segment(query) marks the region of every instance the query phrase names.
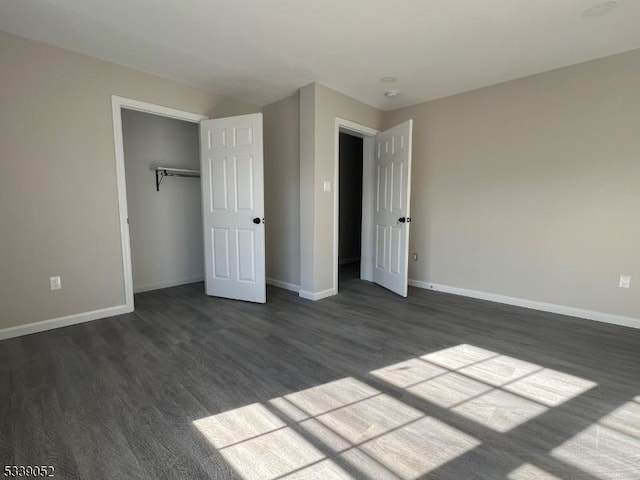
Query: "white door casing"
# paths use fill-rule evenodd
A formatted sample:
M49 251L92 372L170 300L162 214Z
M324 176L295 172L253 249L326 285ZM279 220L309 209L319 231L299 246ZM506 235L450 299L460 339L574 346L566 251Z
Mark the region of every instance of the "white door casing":
M408 248L410 220L411 155L412 149L412 119L376 135L374 153L374 249L373 278L374 282L406 298L408 287Z
M205 271L205 288L208 295L262 303L266 302L263 158L262 113L202 121L200 125L201 155L201 168Z

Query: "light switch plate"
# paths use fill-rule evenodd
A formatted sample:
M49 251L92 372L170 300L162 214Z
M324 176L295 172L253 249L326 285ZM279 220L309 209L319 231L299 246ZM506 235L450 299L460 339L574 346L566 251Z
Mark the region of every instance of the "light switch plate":
M327 192L331 192L331 181L324 181L324 191Z

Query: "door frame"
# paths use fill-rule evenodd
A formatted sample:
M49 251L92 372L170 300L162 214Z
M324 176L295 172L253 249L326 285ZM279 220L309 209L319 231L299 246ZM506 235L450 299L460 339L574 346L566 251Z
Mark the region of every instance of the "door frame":
M126 304L126 312L134 312L134 298L131 253L130 236L128 225L128 211L124 153L122 122L121 113L123 109L133 110L195 123L199 124L203 120L209 119L206 116L194 113L123 97L111 95L113 130L114 136L115 158L117 182L118 208L119 213L121 246Z
M362 204L361 247L361 264L360 279L373 281L373 182L374 178L373 165L373 159L375 136L380 132L375 129L337 116L335 120L334 143L334 196L333 223L334 227L333 250L333 290L334 294L338 292L338 277L339 267L338 263L339 243L339 138L340 131L363 139L363 173Z

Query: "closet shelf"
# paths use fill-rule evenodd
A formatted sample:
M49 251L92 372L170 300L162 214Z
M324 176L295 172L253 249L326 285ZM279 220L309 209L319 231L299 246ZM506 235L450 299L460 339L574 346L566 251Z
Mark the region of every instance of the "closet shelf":
M166 167L156 167L151 169L155 171L156 183L156 191L159 191L159 187L164 177L173 176L177 177L181 177L200 178L200 171L196 170L185 169Z

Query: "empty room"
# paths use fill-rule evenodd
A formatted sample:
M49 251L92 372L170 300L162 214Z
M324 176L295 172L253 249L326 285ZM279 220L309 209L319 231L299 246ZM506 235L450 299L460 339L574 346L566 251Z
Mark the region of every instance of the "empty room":
M640 2L633 0L479 0L168 1L5 0L0 3L0 471L3 478L284 480L339 479L640 480Z

